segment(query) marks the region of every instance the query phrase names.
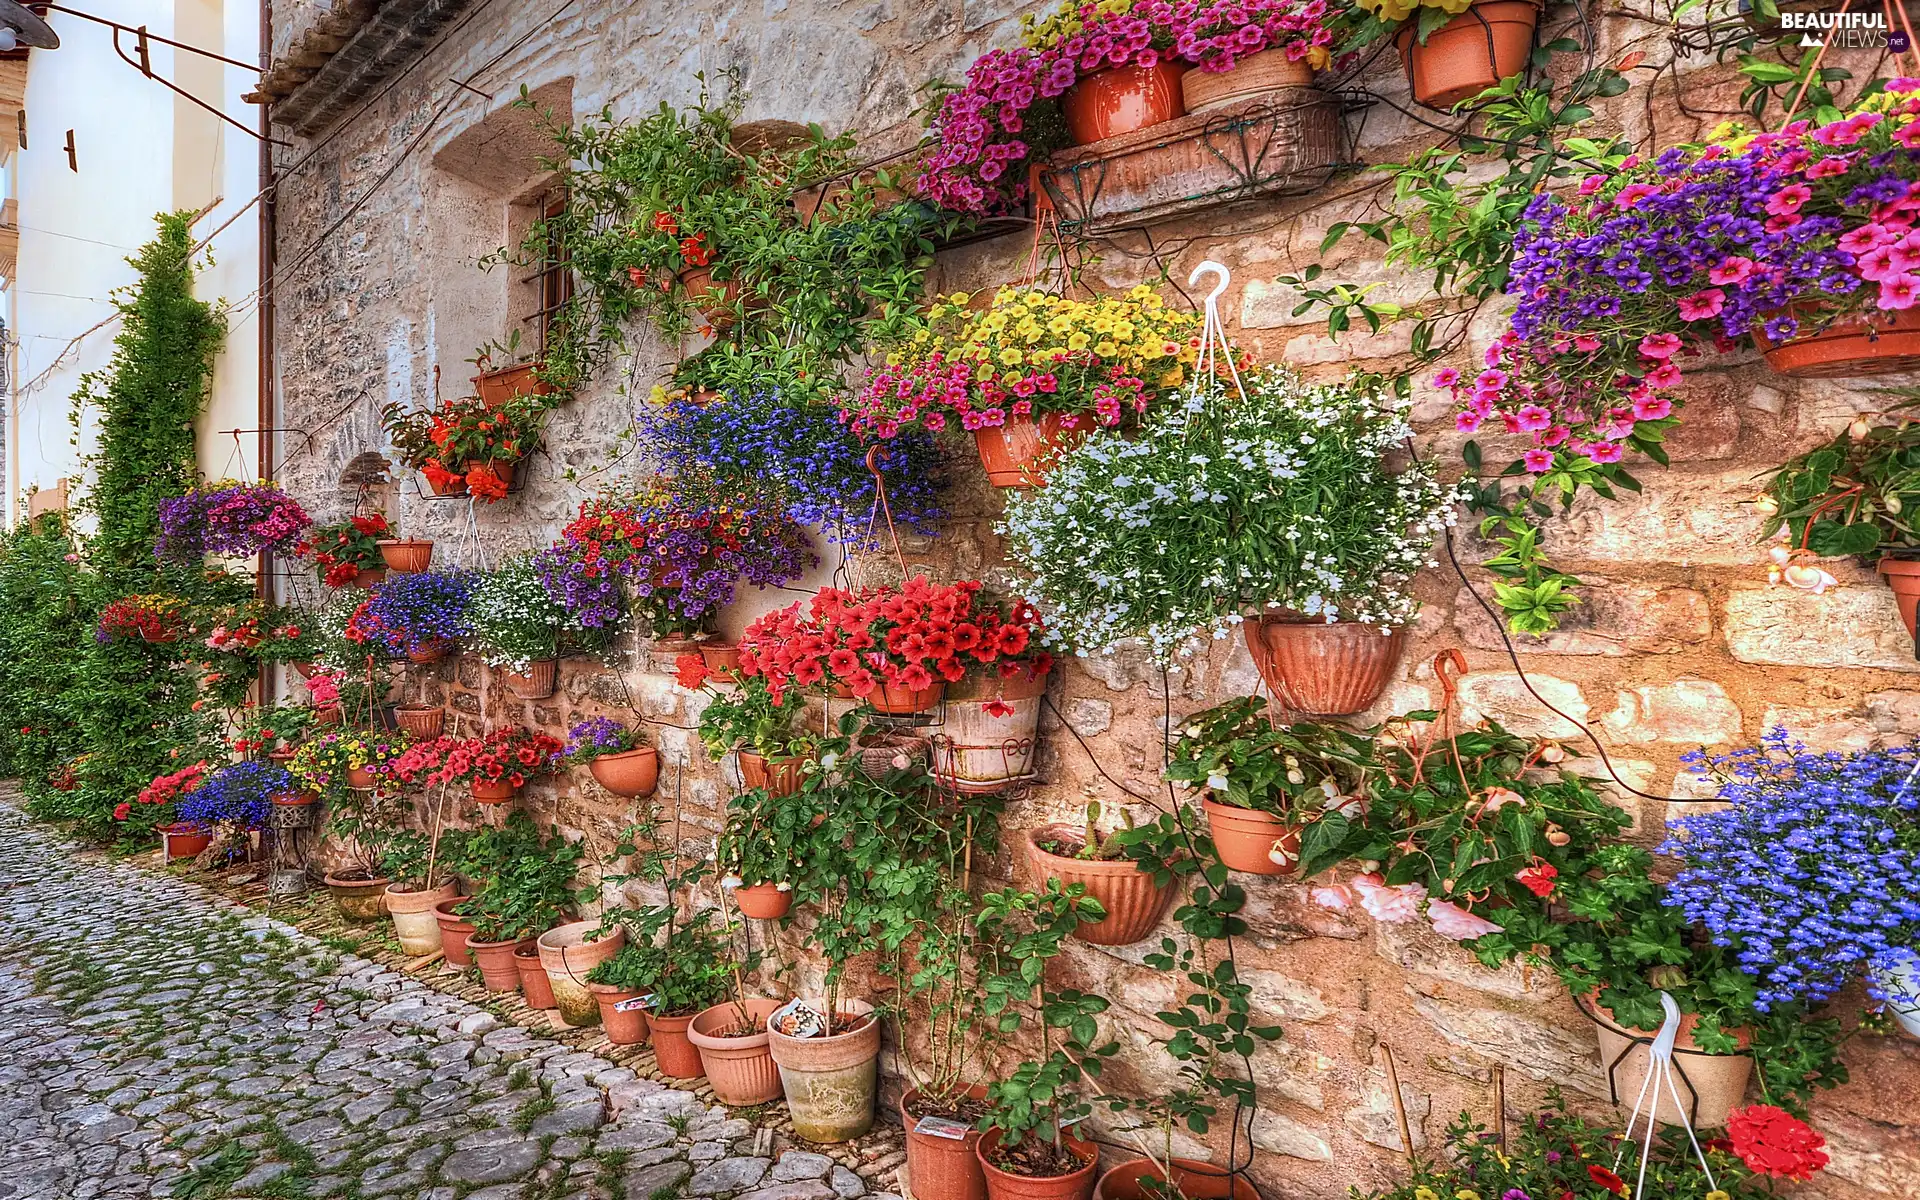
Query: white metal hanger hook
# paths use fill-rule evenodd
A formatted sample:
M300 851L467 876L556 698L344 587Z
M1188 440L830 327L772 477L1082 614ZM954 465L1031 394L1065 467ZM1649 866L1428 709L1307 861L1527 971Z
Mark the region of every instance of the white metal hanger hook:
M1202 276L1210 272L1218 275L1218 283L1205 298L1204 303L1211 306L1230 284L1230 272L1223 264L1207 259L1197 266L1189 276L1189 287L1197 286Z

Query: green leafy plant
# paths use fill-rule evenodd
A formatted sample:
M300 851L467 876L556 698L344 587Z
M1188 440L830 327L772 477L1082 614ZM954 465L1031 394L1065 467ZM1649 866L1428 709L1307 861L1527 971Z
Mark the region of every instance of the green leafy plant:
M700 716L699 734L710 755L717 759L734 748L746 749L772 760L804 754L818 744L818 737L795 728L795 721L804 710L805 695L800 688L786 688L776 702L764 677L755 676L740 681L737 687L722 689L716 685L707 687L708 701Z
M474 940L489 942L514 941L537 936L561 922L580 899L573 880L585 856L584 843L566 839L555 826L545 836L527 813L515 810L500 828L480 828L468 834L459 857L459 870L480 884L475 894L459 903L455 911L475 924Z
M1789 547L1818 556L1871 556L1885 549L1904 550L1920 545L1920 445L1920 424L1906 412L1920 401L1909 399L1895 406L1888 415L1899 417L1891 423L1873 424L1863 417L1831 442L1789 460L1775 471L1754 505L1766 518L1759 540L1770 541L1784 529Z
M1166 778L1185 784L1219 804L1263 812L1302 827L1303 873L1312 873L1342 856L1324 857L1341 846L1346 830L1345 812L1358 810L1356 798L1363 790L1372 765L1372 740L1340 727L1307 723L1282 725L1259 697L1242 697L1187 717L1179 726L1166 769Z

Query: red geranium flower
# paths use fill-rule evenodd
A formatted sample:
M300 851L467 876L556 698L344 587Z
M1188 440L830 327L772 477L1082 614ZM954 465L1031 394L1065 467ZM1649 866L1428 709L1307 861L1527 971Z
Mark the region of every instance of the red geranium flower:
M1771 1105L1757 1104L1731 1112L1727 1127L1735 1152L1751 1171L1772 1177L1804 1182L1829 1163L1829 1156L1823 1152L1824 1137L1790 1113Z
M1588 1166L1588 1174L1594 1183L1617 1195L1626 1195L1628 1191L1627 1183L1611 1170L1596 1164Z

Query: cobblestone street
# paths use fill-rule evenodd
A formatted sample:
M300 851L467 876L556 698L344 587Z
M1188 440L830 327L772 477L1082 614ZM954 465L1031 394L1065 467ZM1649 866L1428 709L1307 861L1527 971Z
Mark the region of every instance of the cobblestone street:
M504 1023L493 1013L171 876L75 852L51 832L0 803L0 938L0 1198L38 1200L152 1197L473 1200L729 1200L849 1200L869 1193L862 1176L826 1156L793 1147L784 1136L604 1058Z

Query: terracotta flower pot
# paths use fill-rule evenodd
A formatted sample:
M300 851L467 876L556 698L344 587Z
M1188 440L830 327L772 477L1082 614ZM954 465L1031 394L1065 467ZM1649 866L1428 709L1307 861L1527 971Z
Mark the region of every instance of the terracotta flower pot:
M508 803L515 799L519 794L520 789L506 780L486 781L475 779L470 781L469 790L471 797L477 802L490 805Z
M786 916L791 909L793 897L790 890L782 890L774 883L759 883L733 889L734 901L744 917L761 920L774 920Z
M554 995L550 981L542 965L536 939L517 944L513 954L513 964L519 975L519 985L525 1001L530 1008L541 1010L553 1009L555 1005Z
M975 1149L982 1133L970 1123L940 1118L939 1133L918 1129L925 1116L917 1113L922 1097L918 1089L908 1089L898 1103L906 1141L907 1173L916 1194L950 1200L985 1200L987 1193L986 1178ZM966 1094L976 1100L984 1100L985 1086L973 1085Z
M1245 1175L1230 1175L1221 1167L1196 1160L1173 1158L1170 1164L1176 1194L1188 1200L1260 1200L1260 1193ZM1122 1161L1102 1174L1095 1187L1093 1200L1155 1200L1168 1194L1165 1187L1168 1171L1148 1158L1133 1158Z
M375 779L369 767L349 767L346 773L347 787L363 790L372 789L375 785Z
M398 940L405 953L417 957L444 949L436 909L440 904L459 898L458 885L449 882L430 890L409 891L390 884L383 896L384 907L393 922Z
M594 1025L599 1019L599 1006L587 988L586 977L594 967L612 957L625 945L625 930L617 926L604 937L589 941L589 937L598 927L598 921L586 920L562 925L541 935L537 940L541 962L548 976L554 1000L564 1022L575 1026Z
M672 1078L685 1079L698 1078L705 1072L700 1053L688 1038L688 1029L697 1013L672 1016L656 1015L650 1018L654 1053L660 1072Z
M520 987L520 974L514 957L520 947L533 945L532 939L519 939L500 941L476 941L469 938L466 944L471 956L479 965L485 987L489 992L506 993L518 991Z
M361 879L343 878L330 875L324 876L324 880L342 916L349 921L364 923L378 921L384 912L384 895L392 880L384 877Z
M311 806L318 803L318 797L310 793L298 792L286 792L276 794L269 797L271 803L277 806L285 808L302 808Z
M745 789L764 788L774 797L788 796L800 791L803 756L794 755L770 762L761 755L750 751L743 750L737 755Z
M450 639L438 638L425 643L405 655L408 660L417 665L427 665L435 663L446 657L454 647L454 643Z
M1300 828L1284 824L1280 819L1268 813L1220 804L1206 798L1202 803L1219 861L1231 870L1263 875L1283 875L1292 873L1298 865ZM1276 862L1273 856L1276 850L1289 862Z
M289 663L292 668L303 680L311 678L318 668L314 662L308 661L293 661Z
M1079 1169L1064 1175L1041 1177L1020 1175L997 1168L991 1159L1000 1135L996 1129L983 1136L975 1146L976 1156L981 1163L990 1200L1088 1200L1094 1187L1098 1150L1094 1144L1066 1134L1062 1134L1063 1144L1085 1164Z
M475 928L473 924L452 912L453 908L462 901L458 899L449 899L436 904L433 909L440 930L442 950L446 963L460 967L475 965L470 949L469 939Z
M1165 887L1156 887L1151 873L1133 861L1097 861L1064 857L1045 850L1040 843L1045 840L1084 842L1084 830L1060 823L1028 830L1027 853L1037 881L1057 878L1063 885L1082 884L1088 896L1100 902L1107 915L1099 921L1079 925L1071 936L1096 945L1125 945L1144 939L1158 924L1173 896L1171 880Z
M697 1052L709 1084L722 1104L737 1107L765 1103L779 1098L783 1092L780 1076L771 1054L765 1022L781 1001L754 997L743 1002L728 1002L705 1009L692 1019L685 1034ZM720 1032L737 1028L749 1031L743 1036L720 1036Z
M315 708L315 719L318 724L337 726L344 724L345 716L343 709L339 704Z
M1409 73L1414 100L1430 107L1447 109L1526 69L1540 8L1533 0L1479 0L1467 10L1432 31L1424 44L1418 43L1416 23L1409 22L1397 32L1395 42Z
M984 427L973 431L977 452L992 486L1000 488L1027 488L1044 486L1046 468L1057 455L1072 448L1085 438L1091 418L1083 418L1080 427L1064 428L1065 414L1047 413L1037 418L1009 417L1003 425Z
M868 1133L873 1123L881 1029L870 1004L859 1000L844 1001L832 1024L836 1031L866 1017L864 1023L824 1037L791 1037L769 1026L769 1045L779 1070L796 1136L804 1140L827 1143L848 1141Z
M196 857L207 849L212 840L211 832L183 822L177 822L168 825L158 826L156 831L162 836L164 859L169 862Z
M1920 608L1920 559L1911 559L1888 556L1881 559L1876 567L1894 594L1902 622L1911 638L1916 636L1916 613Z
M1661 1087L1653 1115L1661 1124L1677 1125L1692 1112L1694 1129L1725 1126L1731 1110L1741 1105L1754 1064L1750 1052L1725 1055L1703 1053L1691 1034L1698 1022L1697 1014L1684 1014L1675 1043L1675 1086L1682 1105L1676 1109L1672 1096ZM1602 1076L1611 1072L1616 1103L1629 1109L1641 1091L1648 1067L1651 1042L1658 1032L1625 1027L1613 1022L1611 1010L1594 1001L1593 1008ZM1748 1043L1744 1032L1733 1031L1743 1047Z
M647 1041L649 1023L645 1008L637 1003L625 1008L619 1006L641 999L643 992L590 983L586 986L598 1006L601 1024L609 1041L615 1045L641 1045Z
M527 673L523 674L506 671L499 671L499 677L512 693L521 699L543 699L552 696L556 687L557 659L540 659L531 662Z
M1400 659L1407 638L1404 628L1385 632L1380 627L1356 622L1326 622L1266 616L1242 623L1255 667L1281 706L1295 713L1319 716L1350 715L1364 710L1380 696Z
M395 717L400 729L415 739L430 740L440 736L444 723L444 708L436 705L402 705L396 708Z
M465 496L468 491L466 482L463 474L449 474L441 477L427 476L429 493L437 497L450 497Z
M178 632L170 630L164 631L150 631L142 628L139 635L143 641L152 644L170 644L178 640Z
M740 649L737 645L726 643L702 643L699 650L704 663L708 670L717 673L733 673L738 671L740 660Z
M588 762L589 771L600 785L616 795L629 798L651 795L657 787L659 771L659 756L656 747L639 747L625 752L597 757Z
M737 315L734 306L740 297L742 289L741 281L737 277L721 282L715 282L709 267L694 267L679 272L676 278L684 291L689 304L698 310L705 321L717 331L724 331L732 326Z
M350 582L349 586L368 589L385 581L387 573L385 566L377 568L359 568Z
M1171 56L1150 67L1130 65L1105 68L1083 76L1061 96L1061 109L1072 141L1082 146L1176 119L1185 113L1180 82L1186 66Z
M1030 777L1037 740L1037 726L1047 684L1047 674L1032 676L1024 671L1005 679L993 671L986 675L970 675L947 692L943 724L932 736L933 772L944 784L964 793L985 793L1001 790L1013 782Z
M396 573L415 573L427 571L432 559L434 541L425 539L380 539L378 543L381 555L389 571Z
M1825 378L1867 376L1911 370L1920 363L1920 311L1908 309L1884 311L1874 310L1836 320L1823 329L1779 343L1771 342L1759 328L1754 331L1754 341L1772 370L1793 378ZM1804 324L1819 324L1820 317L1817 311L1795 312Z
M549 394L552 390L549 384L535 377L535 372L543 365L537 362L529 362L475 375L471 381L479 398L488 408L501 408L520 396Z
M1306 61L1289 59L1284 48L1272 48L1237 60L1231 70L1215 72L1195 67L1187 69L1181 79L1183 106L1188 115L1254 99L1260 96L1289 89L1311 87L1315 71Z
M906 715L931 711L939 705L945 689L945 680L937 680L926 687L918 689L885 685L878 687L866 698L866 702L878 713L889 715Z

